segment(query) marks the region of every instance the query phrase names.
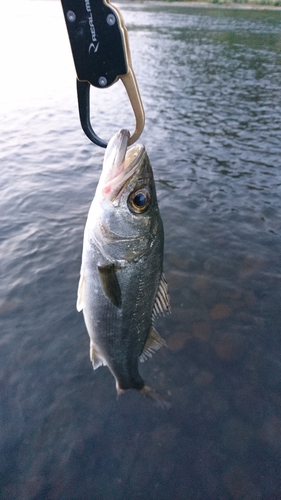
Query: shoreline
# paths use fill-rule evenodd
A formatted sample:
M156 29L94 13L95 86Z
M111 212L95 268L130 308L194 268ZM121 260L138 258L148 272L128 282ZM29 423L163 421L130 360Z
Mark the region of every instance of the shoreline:
M281 5L278 6L255 3L236 3L232 2L216 3L192 0L191 1L183 0L185 1L177 0L141 0L136 3L151 5L157 5L170 6L200 8L221 8L237 10L258 10L262 11L264 10L277 11L281 11ZM128 0L117 0L118 3L128 3ZM129 4L133 5L134 1Z

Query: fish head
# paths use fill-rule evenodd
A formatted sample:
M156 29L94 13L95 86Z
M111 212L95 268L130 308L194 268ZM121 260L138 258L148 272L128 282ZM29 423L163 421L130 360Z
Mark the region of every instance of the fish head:
M131 260L144 253L149 245L153 244L154 238L164 232L158 206L153 173L145 147L141 144L137 144L128 148L129 132L121 129L110 141L106 150L101 177L97 189L94 201L93 217L97 220L95 237L99 239L103 245L107 244L107 252L111 253L114 246L114 253L119 253L119 258Z

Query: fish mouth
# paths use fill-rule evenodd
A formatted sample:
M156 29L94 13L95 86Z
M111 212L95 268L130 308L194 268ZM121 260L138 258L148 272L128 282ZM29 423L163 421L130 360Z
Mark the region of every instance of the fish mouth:
M114 135L109 142L107 147L103 165L102 178L102 192L109 198L111 202L118 200L124 188L136 169L140 163L142 157L145 153L145 147L141 144L135 144L128 148L128 141L130 137L130 133L126 130L122 129Z

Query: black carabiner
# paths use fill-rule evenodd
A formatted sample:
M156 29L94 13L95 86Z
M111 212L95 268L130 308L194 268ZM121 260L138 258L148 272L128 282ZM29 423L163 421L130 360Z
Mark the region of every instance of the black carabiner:
M91 125L90 116L90 84L86 81L81 81L77 79L77 89L78 103L80 122L83 130L85 134L92 142L101 147L105 148L107 147L107 143L98 137L94 131Z
M120 78L123 82L129 97L136 119L135 131L129 141L131 145L140 135L144 126L144 113L135 77L132 68L126 29L118 9L109 4L109 0L61 0L77 75L77 92L80 121L83 131L90 140L101 147L106 147L107 143L99 138L92 128L90 118L90 84L98 88L107 88L113 84Z

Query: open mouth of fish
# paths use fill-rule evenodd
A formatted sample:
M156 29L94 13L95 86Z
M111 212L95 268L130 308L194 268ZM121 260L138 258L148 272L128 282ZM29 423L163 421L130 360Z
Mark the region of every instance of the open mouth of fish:
M128 148L127 147L130 136L129 131L122 129L110 140L105 153L102 176L103 180L103 185L102 190L103 194L107 196L113 204L118 204L118 201L125 187L137 168L141 163L142 158L145 153L145 147L141 144L136 144Z

